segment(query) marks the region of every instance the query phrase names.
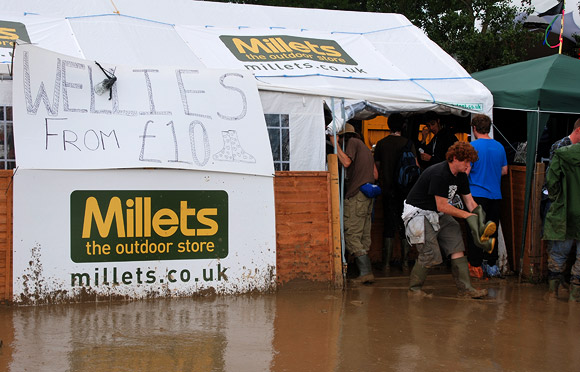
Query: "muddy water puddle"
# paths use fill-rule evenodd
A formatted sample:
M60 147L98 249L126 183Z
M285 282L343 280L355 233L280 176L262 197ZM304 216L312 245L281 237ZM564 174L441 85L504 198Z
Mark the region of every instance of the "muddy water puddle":
M557 302L544 302L545 285L520 284L510 279L477 283L490 291L490 297L484 301L457 299L450 275L433 275L428 278L426 290L435 293L432 299L415 300L406 297L407 278L381 278L372 286L349 287L343 291L314 291L282 290L274 294L151 300L145 301L23 307L0 306L0 371L109 371L371 371L580 371L580 353L575 352L580 336L580 305L570 306L564 296Z

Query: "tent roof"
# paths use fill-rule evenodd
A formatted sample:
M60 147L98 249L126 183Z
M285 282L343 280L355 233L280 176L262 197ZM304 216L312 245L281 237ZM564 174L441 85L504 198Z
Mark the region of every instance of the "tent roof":
M43 48L77 57L109 63L136 66L182 66L244 69L243 63L223 57L224 45L219 42L218 35L285 35L311 37L338 41L340 45L355 49L377 68L378 74L370 74L366 77L339 76L328 71L296 76L255 73L259 89L369 101L383 107L388 111L424 111L428 110L480 112L491 114L493 103L491 94L482 84L475 80L450 56L403 16L395 14L275 7L187 0L169 0L161 2L156 0L92 0L88 1L68 0L3 0L0 4L0 21L20 22L26 26L31 42ZM0 65L9 63L8 57L3 60L0 47Z
M536 111L539 107L541 111L569 113L580 113L580 101L580 60L559 54L508 65L474 73L473 77L481 82L492 92L496 108L505 108Z

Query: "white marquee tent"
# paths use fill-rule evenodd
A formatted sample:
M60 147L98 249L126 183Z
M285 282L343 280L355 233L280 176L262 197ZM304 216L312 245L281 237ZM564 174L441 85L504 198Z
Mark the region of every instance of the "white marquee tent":
M383 113L433 110L463 114L480 112L491 115L493 100L491 93L480 83L472 78L459 64L402 15L259 6L184 0L155 1L107 0L76 1L70 0L3 0L0 4L0 29L25 29L25 35L19 34L19 38L49 50L79 58L97 61L111 69L118 65L137 66L184 66L192 68L217 68L250 70L255 76L265 114L284 115L289 123L289 170L323 170L325 166L324 101L329 106L344 99L347 106L359 102L358 106ZM0 31L0 74L9 74L12 49ZM11 105L11 81L0 80L0 105Z

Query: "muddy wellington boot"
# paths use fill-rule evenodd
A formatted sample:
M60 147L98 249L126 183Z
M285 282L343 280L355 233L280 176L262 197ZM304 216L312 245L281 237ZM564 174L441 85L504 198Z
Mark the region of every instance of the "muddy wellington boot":
M429 271L429 269L424 267L416 262L410 274L410 281L408 293L409 297L420 298L426 297L431 298L432 294L428 294L421 289L425 281Z
M549 271L548 274L548 283L549 285L548 292L545 297L546 300L557 300L558 296L558 291L560 283L562 279L560 273Z
M475 245L484 251L488 253L492 253L495 245L495 238L491 238L485 235L489 231L493 230L492 235L495 231L495 223L490 221L484 227L484 233L480 232L479 224L479 219L477 215L473 215L466 218L466 221L469 228ZM487 227L491 224L493 224L493 228ZM486 239L484 242L482 238Z
M390 270L390 262L392 257L393 245L393 238L384 238L383 244L382 257L382 270L386 277L389 274Z
M574 302L579 303L580 301L580 285L571 283L570 286L569 302L574 303Z
M458 291L458 296L463 297L470 297L474 299L479 299L485 297L488 293L486 289L475 289L471 284L469 273L467 258L464 256L459 258L451 260L452 274L455 280Z
M374 276L372 272L371 262L369 256L367 254L355 257L355 262L359 270L359 276L351 280L351 282L355 283L370 284L374 282Z

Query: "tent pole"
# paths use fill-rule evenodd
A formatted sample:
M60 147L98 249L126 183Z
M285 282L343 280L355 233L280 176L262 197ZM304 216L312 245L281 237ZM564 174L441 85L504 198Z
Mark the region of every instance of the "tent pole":
M341 234L342 240L342 252L343 264L345 268L346 268L346 260L345 247L346 245L344 235L344 225L343 216L341 213L341 222L342 230ZM345 191L344 188L345 172L345 168L341 166L341 209L343 212L344 204L344 195ZM342 122L345 130L346 129L345 112L344 101L344 97L341 100L341 110ZM342 146L343 153L345 150L345 141L343 141ZM346 269L344 269L343 272L344 278L346 281Z
M559 36L559 54L562 54L563 35L564 24L565 6L565 0L563 0L562 14L561 17L561 28Z
M341 252L343 267L346 263L345 252L344 227L343 213L344 205L344 167L340 167L341 171L339 200L340 222L341 246ZM334 97L331 97L331 110L333 129L333 141L335 141L334 146L334 154L338 156L337 151L337 134L335 110ZM344 99L342 102L342 111L344 115ZM343 268L343 275L346 275L346 272Z
M519 282L521 282L524 269L523 265L527 231L527 226L529 219L530 210L529 205L532 192L531 188L531 184L536 172L536 162L539 138L540 116L540 107L538 101L538 107L536 113L536 121L535 125L532 129L535 134L533 137L533 153L532 164L530 167L530 156L526 156L526 182L524 202L524 215L521 247L519 265ZM533 230L533 218L532 221L532 235L530 239L531 249L534 243L533 241L534 237ZM530 151L529 143L530 139L530 131L528 131L528 144L527 151ZM533 205L532 208L532 213L534 210L535 202L532 200ZM528 174L529 171L532 174Z

